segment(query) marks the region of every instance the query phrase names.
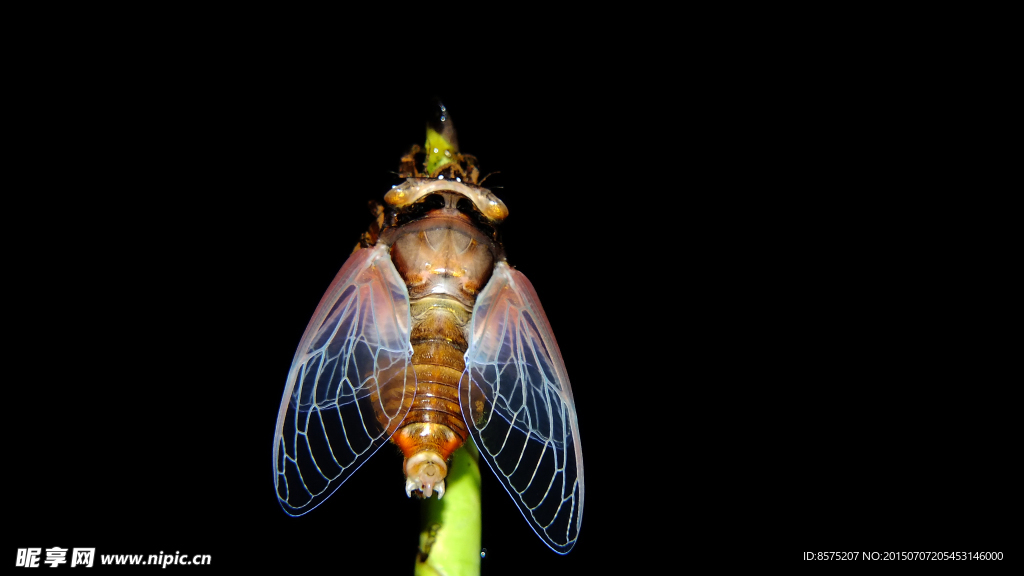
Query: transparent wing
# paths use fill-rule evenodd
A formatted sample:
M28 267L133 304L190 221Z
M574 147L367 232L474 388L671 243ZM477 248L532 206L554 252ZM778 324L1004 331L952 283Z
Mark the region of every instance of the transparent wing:
M323 297L300 342L290 368L278 416L274 450L275 484L281 505L291 515L302 515L320 504L390 437L409 410L415 390L415 374L411 368L410 315L407 288L391 262L386 245L358 250L350 256Z
M550 325L532 286L523 274L500 261L488 283L477 299L472 318L472 337L466 355L466 374L469 384L461 387L462 410L480 452L513 498L530 525L546 544L560 554L568 553L576 542L582 516L584 488L582 458L576 414L568 377Z

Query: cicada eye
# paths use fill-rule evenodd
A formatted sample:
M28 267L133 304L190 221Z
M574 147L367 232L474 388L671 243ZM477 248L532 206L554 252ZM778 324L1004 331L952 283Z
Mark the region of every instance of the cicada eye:
M477 228L493 237L496 234L494 228L484 215L480 211L474 202L467 198L461 198L457 203L456 207L459 212L466 215L473 221Z
M446 204L444 197L439 194L430 194L419 203L422 210L427 211L444 208Z
M468 216L472 217L476 219L479 212L476 208L472 201L466 198L461 198L457 203L456 207L458 211Z
M444 208L446 204L445 198L440 194L434 193L426 196L401 210L398 215L397 224L402 225L412 221L418 219L430 211Z

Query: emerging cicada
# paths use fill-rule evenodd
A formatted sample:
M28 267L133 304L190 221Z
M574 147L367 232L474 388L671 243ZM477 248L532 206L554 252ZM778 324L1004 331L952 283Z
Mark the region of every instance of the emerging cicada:
M302 515L319 505L389 439L404 452L405 493L443 497L449 458L471 434L480 452L539 537L557 553L567 553L577 540L583 509L584 477L577 419L568 377L552 330L530 281L506 263L497 228L509 211L492 192L479 186L473 157L459 153L450 118L442 105L436 120L428 129L425 174L417 172L412 152L401 159L404 182L385 194L386 207L326 291L306 329L291 364L277 422L274 451L275 483L282 508L291 515Z

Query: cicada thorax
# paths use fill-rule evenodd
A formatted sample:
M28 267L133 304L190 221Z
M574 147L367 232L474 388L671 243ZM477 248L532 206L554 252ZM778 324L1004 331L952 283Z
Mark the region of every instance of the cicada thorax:
M465 365L464 356L468 347L472 313L477 295L487 283L501 254L494 230L480 224L479 214L464 195L448 190L439 190L424 198L404 214L392 215L392 226L382 231L381 240L391 245L391 259L408 288L411 321L410 342L413 351L411 363L416 379L407 378L404 394L393 393L390 400L385 397L384 412L395 413L390 404L412 400L407 416L400 421L393 420L387 432L405 456L406 489L429 497L433 491L443 494L448 459L469 437L466 420L478 418L480 414L464 414L459 399ZM411 213L415 219L405 222Z

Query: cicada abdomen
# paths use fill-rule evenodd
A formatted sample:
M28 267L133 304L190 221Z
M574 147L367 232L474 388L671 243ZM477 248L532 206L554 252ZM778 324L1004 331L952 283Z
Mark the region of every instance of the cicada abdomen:
M388 439L403 451L406 495L442 497L450 457L470 436L537 534L556 552L567 553L576 542L582 516L584 485L578 425L569 380L548 320L528 279L506 264L498 230L509 210L492 192L478 185L474 158L459 153L450 121L444 107L428 133L424 174L415 169L413 150L401 163L405 182L385 194L385 208L324 295L296 351L279 413L274 451L275 477L279 500L288 514L301 515L318 505Z

